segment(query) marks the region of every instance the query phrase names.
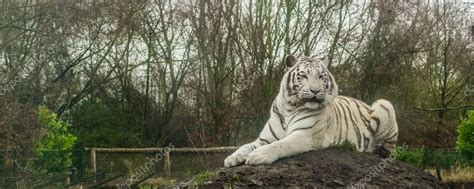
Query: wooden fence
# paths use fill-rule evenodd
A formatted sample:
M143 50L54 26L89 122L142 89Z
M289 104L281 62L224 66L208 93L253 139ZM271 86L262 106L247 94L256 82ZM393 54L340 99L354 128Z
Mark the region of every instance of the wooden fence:
M85 148L86 151L89 151L89 158L91 172L94 174L97 172L97 153L164 153L164 169L167 175L170 175L171 168L170 153L204 153L208 152L217 153L228 152L232 152L238 149L238 147L231 146L227 147L223 147L203 148Z

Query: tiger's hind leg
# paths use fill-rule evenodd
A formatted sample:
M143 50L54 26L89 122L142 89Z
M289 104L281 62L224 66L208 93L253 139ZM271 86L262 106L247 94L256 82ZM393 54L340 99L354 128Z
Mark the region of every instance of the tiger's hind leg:
M376 148L375 152L383 157L388 157L395 149L398 138L398 126L396 120L395 110L390 102L386 100L380 99L373 103L371 107L372 112L371 115L370 126L374 132L374 136Z

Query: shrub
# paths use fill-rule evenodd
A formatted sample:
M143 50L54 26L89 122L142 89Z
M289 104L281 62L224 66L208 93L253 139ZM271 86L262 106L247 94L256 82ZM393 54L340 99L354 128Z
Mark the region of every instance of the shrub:
M36 157L30 165L32 168L42 172L52 173L55 172L63 172L69 169L72 165L72 161L71 157L72 153L72 148L76 140L75 136L69 133L69 124L64 122L60 121L56 114L51 112L44 106L40 106L38 109L38 118L43 131L43 136L35 147L34 150Z
M468 113L468 117L464 119L462 119L462 121L458 128L457 133L458 131L458 136L456 145L456 149L460 156L466 160L470 165L474 165L474 111L469 111Z
M128 111L122 107L114 106L98 101L86 101L71 111L71 117L72 131L79 139L77 142L77 150L86 147L135 147L140 146L140 139L139 135L141 132L141 124L140 119L135 116L133 112Z
M447 154L440 150L423 148L421 149L407 150L401 151L397 151L397 159L417 167L420 168L437 167L437 166L443 169L449 169L458 162L457 161L455 154Z
M433 166L434 164L435 168L437 166L442 169L451 169L457 162L456 155L451 153L452 154L448 154L444 153L440 150L437 150L433 152L433 162L429 163Z
M415 150L410 150L398 151L396 156L398 160L402 161L417 167L422 167L422 165L424 153L423 154L424 149L419 149Z
M84 151L84 147L137 147L141 145L140 143L141 139L139 135L141 132L142 124L136 116L134 116L135 112L127 111L125 108L108 104L99 100L91 100L82 102L70 111L68 115L71 122L71 132L79 138L73 148L73 164L80 175L86 172L86 160L84 159L86 151Z

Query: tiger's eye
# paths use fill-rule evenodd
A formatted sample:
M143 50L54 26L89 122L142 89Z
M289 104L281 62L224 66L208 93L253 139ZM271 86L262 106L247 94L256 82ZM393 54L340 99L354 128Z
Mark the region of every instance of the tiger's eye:
M324 76L323 75L319 75L319 79L323 79Z

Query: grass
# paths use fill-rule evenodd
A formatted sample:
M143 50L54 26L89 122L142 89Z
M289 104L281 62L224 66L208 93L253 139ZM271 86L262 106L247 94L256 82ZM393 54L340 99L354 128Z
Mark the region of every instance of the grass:
M444 182L474 182L474 167L458 167L447 170L445 169L441 169L441 173L443 181ZM435 169L427 169L426 171L431 174L435 176L436 176L436 172Z
M212 171L203 171L194 176L193 182L194 180L194 185L201 185L205 183L207 181L211 179L216 176L216 172Z
M139 189L153 189L153 186L149 185L141 185L140 184Z
M400 151L397 156L397 159L422 169L436 177L437 177L436 171L436 167L439 167L441 175L442 180L445 182L474 182L474 167L467 164L465 159L458 154L454 153L444 153L440 150L433 148L431 152L427 149L423 148L421 149L416 149L412 150Z
M397 159L422 169L439 166L442 169L449 169L458 166L462 162L462 158L457 156L456 154L444 153L440 150L434 149L430 151L425 148L420 149L397 151ZM460 167L465 167L464 165Z
M355 151L353 152L357 151L357 149L354 144L353 144L346 140L345 140L342 142L335 143L330 146L329 147L329 148L336 149L341 149L351 151Z
M424 151L420 150L421 149L417 149L415 150L397 151L397 156L396 158L401 161L405 162L419 168L421 168L423 165L425 157Z
M150 178L146 180L141 184L140 183L140 188L143 189L148 189L145 187L152 186L161 186L165 187L168 186L172 186L176 185L176 179L171 179L159 177L157 178Z

